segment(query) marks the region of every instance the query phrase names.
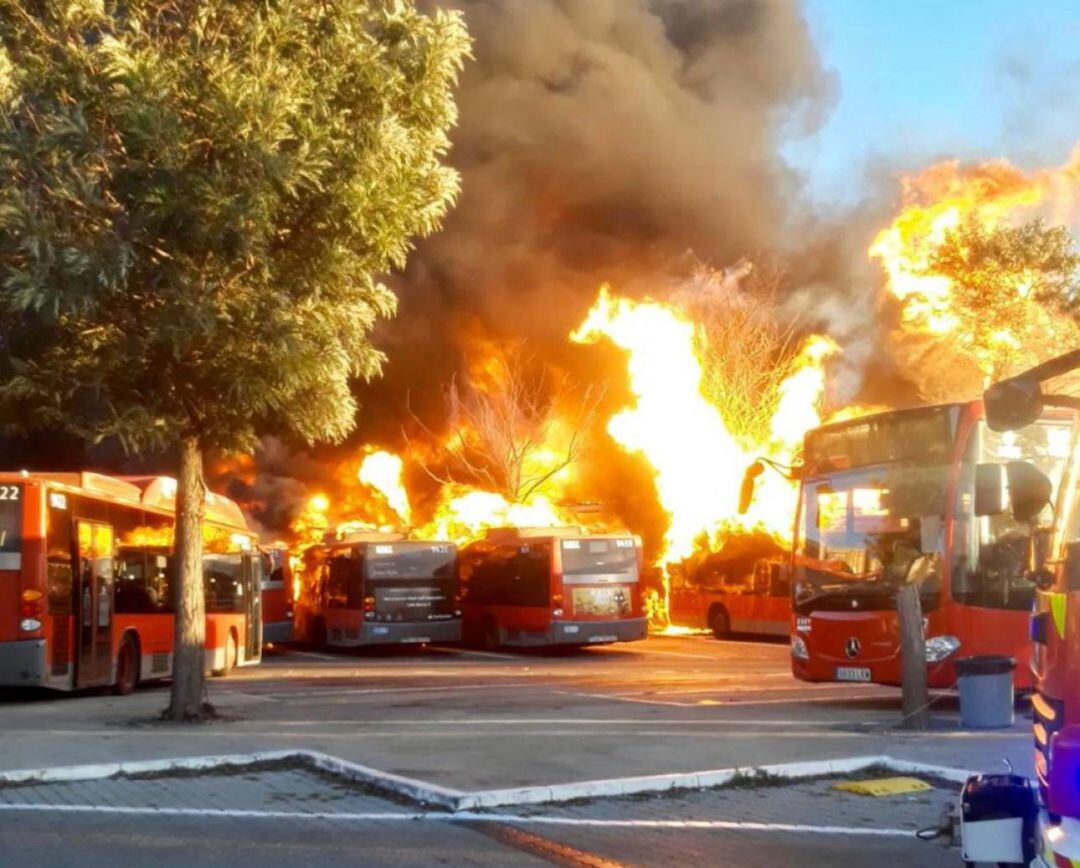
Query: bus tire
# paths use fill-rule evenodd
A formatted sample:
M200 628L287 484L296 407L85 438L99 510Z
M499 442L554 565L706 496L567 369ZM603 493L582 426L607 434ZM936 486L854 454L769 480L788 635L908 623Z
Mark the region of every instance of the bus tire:
M489 651L497 651L501 646L501 636L497 621L493 617L489 616L484 619L483 626L483 647Z
M129 632L123 639L118 654L116 668L116 680L113 692L117 695L130 695L135 689L139 680L139 654L137 642Z
M709 612L709 626L715 638L720 640L729 638L731 634L730 619L728 614L725 608L721 606L716 606Z

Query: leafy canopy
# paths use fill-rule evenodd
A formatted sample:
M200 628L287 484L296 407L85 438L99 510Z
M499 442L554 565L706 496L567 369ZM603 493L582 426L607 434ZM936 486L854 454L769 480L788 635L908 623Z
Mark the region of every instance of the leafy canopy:
M1026 224L988 226L976 220L965 221L948 233L930 258L925 274L947 278L950 286L950 313L956 318L957 328L948 336L974 357L983 375L994 380L1073 347L1080 336L1076 316L1080 303L1080 258L1068 229L1062 226L1049 226L1037 219Z
M435 231L458 191L458 175L443 163L456 113L452 92L470 47L465 25L457 12L419 13L411 0L34 0L0 0L0 420L10 424L61 424L94 439L115 434L135 449L194 436L203 447L247 448L265 420L309 440L340 439L351 429L356 409L348 381L376 375L384 358L368 340L376 320L394 314L396 300L378 276L403 265L413 239Z

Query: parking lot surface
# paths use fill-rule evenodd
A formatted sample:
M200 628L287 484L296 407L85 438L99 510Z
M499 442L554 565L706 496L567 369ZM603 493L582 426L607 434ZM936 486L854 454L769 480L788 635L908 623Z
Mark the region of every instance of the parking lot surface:
M739 787L454 814L383 797L348 782L302 768L281 768L28 785L0 789L0 863L7 864L69 865L77 842L80 864L236 865L339 864L390 865L470 864L656 865L712 863L740 866L771 864L832 865L845 853L858 855L859 865L948 865L949 852L915 839L915 830L930 824L953 794L945 789L881 798L839 793L828 779L781 786Z
M934 696L930 732L899 732L899 692L871 685L805 684L791 678L786 645L680 637L554 654L494 654L447 647L334 654L291 649L268 655L263 664L210 682L207 692L223 719L203 725L178 726L153 720L167 702L167 686L146 686L132 696L12 694L0 699L0 771L301 749L467 792L876 755L962 769L1000 769L1003 756L1030 774L1030 721L1020 712L1013 728L983 733L960 728L952 695ZM509 806L474 818L409 804L293 770L77 783L0 790L0 864L68 865L77 849L80 864L383 865L476 864L656 865L693 863L743 865L956 865L957 853L915 840L913 828L933 824L955 787L904 801L837 795L820 781L779 788L739 789L593 801L586 805Z

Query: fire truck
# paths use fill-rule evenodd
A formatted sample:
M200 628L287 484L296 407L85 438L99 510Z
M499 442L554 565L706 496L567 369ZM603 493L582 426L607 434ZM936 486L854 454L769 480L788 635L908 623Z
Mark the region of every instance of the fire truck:
M1031 623L1032 663L1035 691L1032 697L1035 759L1039 796L1038 805L1024 806L1027 782L1014 776L969 782L966 790L998 790L996 804L999 816L1001 805L1016 805L1012 829L1021 840L1012 842L1012 851L1039 865L1070 868L1080 865L1080 498L1080 423L1074 424L1069 460L1057 494L1053 527L1034 529L1029 546L1029 568L1037 589ZM988 426L999 431L1014 431L1045 415L1045 408L1080 409L1080 397L1043 393L1042 383L1080 369L1080 349L1057 358L988 389L984 398ZM1027 474L1025 480L1010 480L1010 498L1028 512L1039 507L1050 489L1046 481ZM980 829L979 823L969 823L970 830ZM1037 815L1037 823L1025 822Z

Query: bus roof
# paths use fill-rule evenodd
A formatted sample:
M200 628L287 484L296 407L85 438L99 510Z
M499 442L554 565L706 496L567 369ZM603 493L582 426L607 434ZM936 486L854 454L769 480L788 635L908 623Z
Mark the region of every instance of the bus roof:
M563 526L561 527L508 527L490 528L486 530L484 539L491 542L512 542L525 539L570 539L581 538L604 539L621 539L633 536L629 531L618 533L591 533L578 526Z
M115 477L90 471L74 472L23 472L0 473L0 478L16 478L22 480L36 480L63 487L74 493L80 493L94 497L136 505L171 514L175 514L176 481L168 477ZM228 527L248 531L247 521L241 509L234 501L220 494L207 491L205 518L210 521Z

